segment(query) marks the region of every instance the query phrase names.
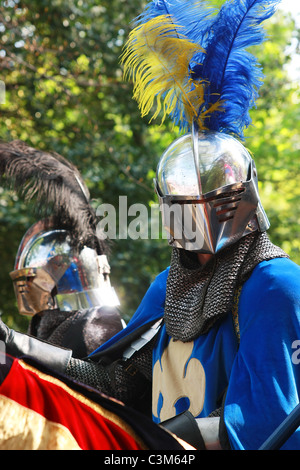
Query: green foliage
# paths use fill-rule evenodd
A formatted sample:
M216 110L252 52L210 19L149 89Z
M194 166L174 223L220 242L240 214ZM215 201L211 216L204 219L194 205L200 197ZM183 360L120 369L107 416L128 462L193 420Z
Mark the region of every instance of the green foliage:
M148 124L148 119L141 119L136 103L132 99L132 85L123 81L119 58L130 29L130 21L140 13L145 2L141 0L102 0L96 3L89 0L32 0L28 2L17 0L7 0L0 4L0 78L6 85L6 103L1 105L0 138L6 140L21 139L35 147L60 153L78 166L89 188L96 208L100 203L109 203L118 208L120 195L128 196L128 204L141 203L149 207L157 203L152 182L157 162L162 152L177 134L170 124L163 127ZM253 113L253 127L247 131L247 145L254 154L261 182L262 200L272 224L270 232L272 239L288 251L296 262L300 262L299 229L299 186L297 182L300 142L296 124L299 120L299 86L290 81L284 67L289 60L286 49L290 42L294 28L293 21L278 13L268 26L271 39L257 52L266 74L266 79L257 108ZM131 316L153 278L169 264L170 250L165 240L129 240L113 240L111 250L112 282L118 292L126 319ZM9 325L22 330L26 329L27 321L18 315L9 273L13 268L16 251L23 234L35 220L34 207L27 205L9 190L0 188L0 236L1 258L0 287L0 312Z
M247 144L253 153L257 165L260 184L260 193L263 204L271 223L269 234L273 242L282 247L291 257L295 262L300 263L300 209L299 205L300 191L298 181L300 166L300 137L298 128L300 119L300 105L299 82L291 80L285 68L289 61L287 53L287 46L291 41L294 34L294 23L292 19L285 18L278 13L268 24L268 33L270 38L256 54L264 70L265 78L256 109L252 112L254 126L247 131L248 140Z

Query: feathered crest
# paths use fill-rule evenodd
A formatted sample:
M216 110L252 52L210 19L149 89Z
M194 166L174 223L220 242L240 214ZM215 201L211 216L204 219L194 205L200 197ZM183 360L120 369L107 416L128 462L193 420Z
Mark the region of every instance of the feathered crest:
M201 79L198 84L193 82L186 72L192 59L196 53L204 52L202 48L197 44L187 40L180 32L180 27L176 27L170 17L165 15L150 19L146 24L142 24L132 32L129 38L128 47L123 57L125 76L134 73L134 97L139 103L142 116L148 115L156 100L156 109L153 118L157 117L161 110L163 110L163 121L167 114L177 114L178 121L197 119L198 109L204 102L204 89ZM181 104L178 110L178 96L180 96Z
M190 130L194 121L201 130L207 129L229 133L242 140L244 136L244 129L252 123L248 112L255 104L259 89L263 82L263 75L255 57L247 51L248 47L262 43L266 35L261 24L273 14L280 0L227 0L219 10L212 8L206 1L186 0L153 0L136 21L136 26L130 35L122 57L125 77L132 77L134 81L134 98L138 101L142 114L146 116L155 105L154 118L163 110L162 121L169 115L175 124L184 130Z
M38 150L29 146L22 141L17 140L10 142L0 142L0 169L1 183L15 190L25 201L34 200L39 218L53 216L55 227L71 231L73 244L79 246L86 245L97 249L100 255L106 251L106 245L95 237L96 229L96 215L90 204L90 194L77 168L62 156L56 153L50 153Z

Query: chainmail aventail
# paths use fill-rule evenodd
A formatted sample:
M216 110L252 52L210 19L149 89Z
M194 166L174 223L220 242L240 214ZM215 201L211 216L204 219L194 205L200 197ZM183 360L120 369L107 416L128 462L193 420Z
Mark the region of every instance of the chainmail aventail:
M168 334L176 340L187 342L195 339L198 335L206 333L216 321L231 311L235 290L246 281L257 264L262 261L280 257L289 257L284 251L270 242L266 232L260 233L256 232L245 237L235 244L222 251L215 256L204 266L199 265L196 254L180 249L173 248L169 275L167 282L167 287L165 309L165 321Z

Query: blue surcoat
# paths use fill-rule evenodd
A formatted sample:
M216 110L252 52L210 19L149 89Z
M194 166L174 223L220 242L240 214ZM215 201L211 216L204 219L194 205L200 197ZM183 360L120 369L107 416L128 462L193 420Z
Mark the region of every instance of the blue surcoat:
M257 265L249 278L243 285L239 298L237 317L230 312L223 318L217 321L209 331L188 344L175 341L167 335L165 325L161 328L156 346L153 352L153 420L158 423L187 409L191 411L195 417L206 417L220 406L220 401L225 392L224 420L232 449L258 449L267 438L295 407L299 402L300 380L300 267L287 258L278 258L268 261L264 261ZM140 326L150 321L163 317L168 269L159 274L151 285L140 305L127 327L98 349L103 350ZM300 427L282 448L300 450ZM239 338L235 325L238 318Z

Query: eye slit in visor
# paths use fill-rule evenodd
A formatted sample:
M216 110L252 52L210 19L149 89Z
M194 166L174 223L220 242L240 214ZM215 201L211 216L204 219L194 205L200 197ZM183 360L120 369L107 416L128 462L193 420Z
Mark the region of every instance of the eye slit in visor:
M15 282L18 292L21 294L28 292L28 286L26 281L18 281L16 282Z
M239 197L245 190L245 188L242 188L235 191L228 192L226 193L222 193L214 197L208 198L207 197L206 201L216 201L216 204L213 206L216 207L221 204L223 204L232 201L232 202L241 200L241 197Z
M223 193L220 194L216 196L206 197L202 197L201 199L183 200L177 199L172 201L171 203L174 204L202 204L207 202L216 201L216 204L214 204L214 207L232 202L239 202L241 199L240 195L245 191L245 188L241 188L239 189L234 191Z
M228 221L234 217L234 213L237 209L237 207L234 207L229 210L223 210L219 212L217 212L218 219L219 223Z
M237 205L225 204L227 205L218 206L220 207L216 209L217 216L220 216L236 210L237 209Z
M240 191L237 191L233 193L228 193L221 198L218 198L216 203L214 205L218 219L220 223L225 222L233 218L235 213L242 198L240 195L244 190Z

